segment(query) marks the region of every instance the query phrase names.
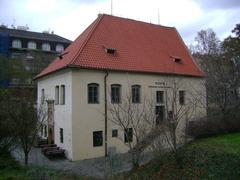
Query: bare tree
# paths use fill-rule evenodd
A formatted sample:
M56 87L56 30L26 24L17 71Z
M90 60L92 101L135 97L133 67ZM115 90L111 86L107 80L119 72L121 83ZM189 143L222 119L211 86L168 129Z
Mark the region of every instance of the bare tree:
M164 84L163 90L164 100L161 105L157 104L153 97L153 94L143 97L142 102L138 104L132 103L132 97L130 93L125 95L120 103L110 104L108 109L110 113L109 120L123 131L125 135L124 141L127 143L132 159L133 166L136 167L139 165L139 159L141 158L141 154L149 147L163 152L170 148L171 151L177 156L177 151L179 143L186 143L186 129L189 120L192 120L196 109L195 108L201 101L201 97L192 97L187 100L186 97L186 91L181 91L184 86L180 80L178 82L173 78L169 78L166 84ZM131 132L129 137L129 128L132 128ZM192 96L188 93L188 97ZM132 135L134 138L130 139ZM160 111L158 108L161 106Z
M187 130L189 122L195 119L197 117L203 116L206 114L199 114L201 113L196 114L196 107L201 108L201 103L203 97L193 92L189 91L185 91L181 80L177 80L173 77L169 82L165 89L165 98L164 105L166 109L166 113L165 120L162 121L160 125L160 130L163 134L163 139L164 137L166 142L167 148L169 148L172 153L173 151L176 161L180 160L179 159L178 150L179 146L184 145L188 143L187 134ZM188 83L187 88L192 87Z
M135 168L139 166L139 162L142 153L145 148L148 144L148 140L147 142L146 139L151 131L155 128L155 121L154 106L149 99L145 97L141 103L132 103L132 97L129 92L127 95L122 98L121 103L113 103L109 105L108 110L110 114L109 120L115 125L124 133L124 137L123 141L128 147L131 155L133 167Z
M239 88L240 86L239 73L240 75L239 46L240 39L238 33L239 26L237 25L232 31L235 35L234 37L230 36L222 42L218 42L215 40L216 34L212 33L208 33L203 31L201 31L195 39L199 39L198 44L201 46L208 43L203 42L214 42L215 46L219 45L219 48L214 48L210 51L204 51L199 50L194 56L199 59L197 62L205 73L206 75L206 84L202 84L207 87L207 98L208 120L217 122L215 124L219 126L219 131L228 131L232 129L234 130L238 126L239 126L237 122L240 116L239 112L240 98ZM206 38L200 38L204 36Z
M220 48L221 48L219 39L217 37L215 32L211 29L205 29L207 30L202 30L199 32L198 33L195 39L195 40L197 43L196 47L194 48L198 51L197 52L203 55L204 54L214 54L219 52Z
M32 96L26 96L25 92L24 90L22 95L20 92L22 91L18 91L19 95L20 98L16 98L16 96L14 96L10 99L6 105L6 107L11 123L11 125L14 131L14 134L20 147L23 151L24 152L25 162L24 160L26 167L28 164L28 156L35 142L42 125L46 118L46 112L44 108L42 107L37 108L35 104L35 102L32 98L28 98Z

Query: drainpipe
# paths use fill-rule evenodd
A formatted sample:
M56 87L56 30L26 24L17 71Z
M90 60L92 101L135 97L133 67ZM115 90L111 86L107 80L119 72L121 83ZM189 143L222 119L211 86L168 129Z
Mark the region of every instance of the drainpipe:
M104 111L106 112L104 112L105 118L105 156L106 158L108 154L107 149L108 148L107 145L107 128L108 130L107 125L107 119L108 117L107 114L108 116L107 111L107 78L109 74L109 73L107 70L106 73L104 77L104 103L105 107Z

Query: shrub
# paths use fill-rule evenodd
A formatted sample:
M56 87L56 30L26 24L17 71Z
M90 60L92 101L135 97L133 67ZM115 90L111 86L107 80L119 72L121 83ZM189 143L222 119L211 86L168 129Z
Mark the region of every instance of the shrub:
M240 119L238 115L231 116L231 112L227 117L229 117L227 119L223 119L220 113L218 113L215 111L216 112L212 112L208 115L208 119L207 117L199 119L194 121L190 121L188 127L187 131L188 135L198 138L214 136L227 133L234 132L239 132L240 130Z

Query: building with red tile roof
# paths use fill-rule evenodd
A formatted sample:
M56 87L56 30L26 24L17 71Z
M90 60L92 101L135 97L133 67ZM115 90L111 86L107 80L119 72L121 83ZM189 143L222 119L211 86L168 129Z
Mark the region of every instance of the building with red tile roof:
M151 24L134 20L117 17L103 14L98 16L98 18L73 42L64 52L62 58L58 58L39 74L36 78L38 78L62 69L74 67L93 69L98 69L122 71L135 72L151 73L174 74L200 77L204 75L202 71L196 66L183 41L177 31L174 27L167 27L159 25ZM106 48L114 49L114 54L106 53ZM176 63L175 58L177 58L181 61Z
M129 96L132 103L141 108L146 100L151 100L151 105L155 108L153 116L152 127L158 125L160 121L164 121L173 110L167 103L171 89L179 85L177 91L176 104L180 107L189 107L194 108L194 114L198 117L206 114L206 109L191 103L201 94L203 98L199 98L197 103L204 105L206 101L205 96L204 75L194 62L183 41L175 28L152 24L129 19L112 16L103 14L99 16L68 48L45 69L35 77L38 85L38 104L45 104L48 108L48 120L46 126L46 133L42 132L43 137L48 139L49 142L53 142L65 150L68 159L75 160L94 158L108 155L112 153L124 153L129 150L124 133L126 131L112 122L113 118L109 112L111 106L122 106L121 108L126 108L126 100ZM131 132L131 124L128 124L129 132ZM134 136L132 144L136 143Z

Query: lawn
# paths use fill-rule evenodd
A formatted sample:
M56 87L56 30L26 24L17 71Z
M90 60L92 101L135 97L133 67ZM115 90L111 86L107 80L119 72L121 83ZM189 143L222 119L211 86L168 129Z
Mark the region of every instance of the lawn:
M169 153L164 156L159 158L152 161L148 164L136 170L129 173L125 174L125 178L134 179L240 179L240 133L233 133L219 136L201 139L194 142L183 148L179 149L180 159L180 163L176 163L174 157Z
M240 179L240 133L234 133L232 134L228 134L215 137L206 138L198 140L178 150L179 158L177 163L172 153L168 153L161 157L155 159L136 170L114 176L113 179L184 179ZM34 167L25 168L20 166L15 160L9 156L5 158L0 158L0 180L11 179L70 179L89 179L84 177L75 176L58 171Z
M5 155L4 157L0 155L0 180L14 179L21 180L36 180L40 179L45 180L71 180L76 180L81 179L79 180L85 179L83 180L90 179L94 179L92 178L86 178L86 177L69 174L55 170L48 169L44 168L34 167L23 167L18 164L10 155Z

